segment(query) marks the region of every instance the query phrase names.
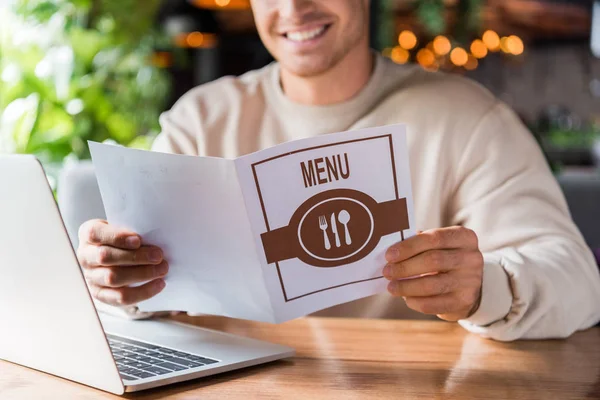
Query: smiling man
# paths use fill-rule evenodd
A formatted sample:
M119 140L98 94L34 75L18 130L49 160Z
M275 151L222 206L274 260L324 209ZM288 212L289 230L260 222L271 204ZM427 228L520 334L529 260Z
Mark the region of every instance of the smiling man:
M456 76L426 72L415 66L396 66L368 49L368 0L252 0L252 6L260 37L277 62L237 78L227 77L192 90L161 118L162 132L154 144L154 150L192 155L235 157L286 141L327 133L397 123L407 124L417 228L424 232L389 248L382 270L389 282L388 293L354 302L327 313L347 316L394 317L404 301L412 309L451 321L457 321L468 330L500 340L564 337L595 324L600 318L600 277L591 253L570 218L565 201L534 140L512 111L477 84ZM148 316L137 312L134 305L157 294L164 288L168 265L159 248L141 245L139 235L112 227L104 221L89 221L81 227L79 257L95 299L119 307L131 316ZM139 287L129 285L148 281Z

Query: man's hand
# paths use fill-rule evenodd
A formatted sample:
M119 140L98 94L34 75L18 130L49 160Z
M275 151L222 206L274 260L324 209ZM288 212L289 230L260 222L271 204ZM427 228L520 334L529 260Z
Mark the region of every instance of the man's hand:
M481 296L483 269L483 256L478 247L478 239L473 231L463 227L451 227L426 231L390 247L386 253L387 262L383 274L389 280L388 291L395 296L402 296L411 309L427 314L434 314L447 321L455 321L469 317L478 309Z
M141 246L141 237L135 233L125 230L118 229L101 220L90 220L82 225L79 231L79 247L77 252L79 261L83 269L85 277L93 297L102 302L116 306L131 305L150 298L162 291L165 286L165 282L162 278L167 274L169 268L167 262L163 260L163 254L160 248L153 246ZM138 284L148 282L140 286L131 287L130 285Z

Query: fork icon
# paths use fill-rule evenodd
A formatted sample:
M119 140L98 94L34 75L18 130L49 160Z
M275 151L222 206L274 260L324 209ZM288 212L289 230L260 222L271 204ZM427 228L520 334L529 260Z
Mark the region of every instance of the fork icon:
M328 225L327 220L325 216L319 216L319 227L323 232L324 241L324 245L326 250L330 250L331 249L331 245L327 234Z

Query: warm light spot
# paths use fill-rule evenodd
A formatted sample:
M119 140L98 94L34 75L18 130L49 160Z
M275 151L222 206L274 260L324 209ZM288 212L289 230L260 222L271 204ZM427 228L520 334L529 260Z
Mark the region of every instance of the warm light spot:
M191 4L199 8L206 9L221 9L225 7L229 10L235 10L233 9L241 10L245 10L250 9L250 4L249 0L188 0Z
M486 57L488 53L488 49L484 42L481 40L477 39L472 42L470 49L473 56L480 59Z
M447 37L443 36L438 36L434 39L433 44L433 48L436 54L443 56L447 55L451 50L451 43L449 39Z
M468 53L461 47L453 49L450 55L450 58L453 64L457 66L464 66L468 61Z
M514 55L521 55L524 51L524 44L522 40L522 39L515 35L512 35L508 37L506 41L506 45L508 52Z
M408 62L410 57L410 53L407 50L397 46L391 50L391 59L396 63L400 64L404 64Z
M500 47L500 38L497 33L491 30L488 30L483 34L482 38L484 43L490 51L498 51Z
M474 70L478 67L479 63L477 59L477 58L472 55L468 55L468 60L464 66L465 69L470 70Z
M171 53L167 52L154 52L151 58L151 63L159 68L166 68L171 66L172 64L172 57Z
M420 50L419 51L416 56L417 62L423 67L430 67L434 65L435 63L435 54L430 50L425 48Z
M405 30L405 31L401 32L399 36L398 41L401 47L407 50L410 50L416 47L418 41L416 36L413 32Z
M500 48L504 53L508 53L510 52L508 46L509 38L507 37L502 37L500 41Z
M190 33L181 33L174 38L175 45L182 48L211 48L215 46L217 41L217 38L215 34L211 33L192 32Z
M204 41L204 36L202 33L198 32L191 32L193 33L189 33L186 40L188 45L191 47L201 47Z

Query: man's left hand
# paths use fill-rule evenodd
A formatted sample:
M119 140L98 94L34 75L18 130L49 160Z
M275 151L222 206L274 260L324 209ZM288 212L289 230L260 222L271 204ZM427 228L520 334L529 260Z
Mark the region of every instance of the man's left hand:
M388 291L394 296L403 297L411 309L427 314L434 314L447 321L455 321L470 317L478 308L480 304L483 273L483 256L478 247L478 237L472 230L462 227L451 227L426 231L396 244L390 247L386 253L387 264L384 269L384 276L389 280Z

